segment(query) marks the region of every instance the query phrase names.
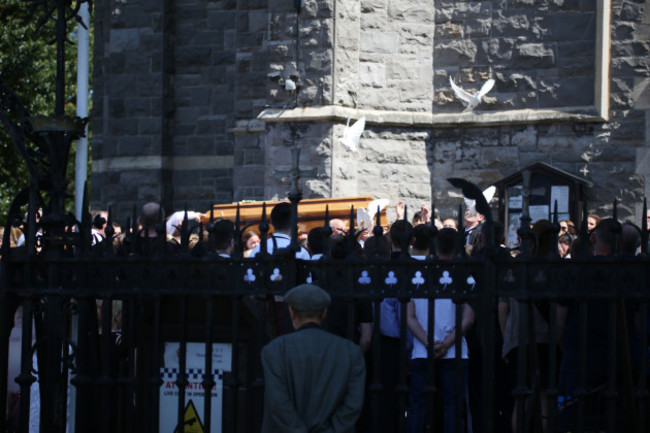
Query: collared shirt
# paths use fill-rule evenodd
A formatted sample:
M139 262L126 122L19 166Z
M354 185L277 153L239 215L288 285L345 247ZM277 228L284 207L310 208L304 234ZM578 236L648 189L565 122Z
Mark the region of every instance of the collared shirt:
M267 252L272 255L274 251L274 245L277 245L278 249L284 248L288 248L290 246L291 240L290 236L280 233L273 233L267 241ZM295 255L297 259L310 260L310 256L308 252L305 248L301 247L299 251ZM252 258L259 254L261 250L261 244L253 249L248 257Z

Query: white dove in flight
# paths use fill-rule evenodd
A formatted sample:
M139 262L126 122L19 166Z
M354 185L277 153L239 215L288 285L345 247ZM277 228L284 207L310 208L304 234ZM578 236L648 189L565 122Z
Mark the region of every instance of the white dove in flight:
M347 150L356 153L358 150L358 144L362 133L365 127L365 117L360 117L350 128L350 118L348 118L343 137L340 142Z
M374 226L375 222L375 217L378 210L381 212L385 208L390 204L389 199L377 199L372 201L368 205L368 209L367 211L362 207L357 210L357 226L359 230L364 229L372 230Z
M488 203L489 204L493 197L496 191L496 186L491 186L483 191L483 195ZM475 206L477 205L475 200L464 197L464 201L467 209L472 214L476 212Z
M479 91L473 94L471 94L461 88L455 84L451 76L449 78L451 86L457 96L468 104L466 108L462 112L469 112L473 110L481 101L484 95L485 95L491 90L495 83L495 79L488 79L483 85Z

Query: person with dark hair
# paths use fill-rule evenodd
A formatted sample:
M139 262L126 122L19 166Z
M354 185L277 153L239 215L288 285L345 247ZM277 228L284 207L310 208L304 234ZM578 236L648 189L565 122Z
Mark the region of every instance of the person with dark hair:
M365 241L363 246L365 257L370 260L378 259L389 260L391 254L390 243L384 234L380 236L371 236Z
M578 234L577 233L574 222L573 221L566 219L567 220L563 220L559 221L560 229L560 235L567 234L574 235Z
M508 382L513 392L517 385L518 365L518 354L520 350L527 350L529 360L526 373L526 387L532 389L536 378L540 381L536 398L540 405L541 412L544 418L543 422L546 423L546 416L548 412L548 400L543 392L549 387L549 345L550 335L549 312L550 306L548 301L540 300L535 302L529 301L521 301L513 297L500 298L498 307L499 321L503 337L502 357L508 364ZM557 253L557 245L554 241L553 225L550 221L543 219L535 222L532 227L533 239L530 246L530 253L531 257L546 258L553 253ZM520 321L525 308L528 313L528 324L533 330L534 341L522 347L520 335ZM518 431L518 424L526 421L517 418L517 401L512 416L512 431ZM535 398L531 397L523 402L526 406L526 411L530 410L529 406L535 402ZM532 358L534 353L536 357Z
M230 258L234 249L234 225L231 220L221 219L214 223L214 232L215 250L218 255L223 258Z
M428 224L419 224L413 228L413 243L411 249L411 257L418 260L424 260L429 255L429 251L432 239L436 236L437 230L433 228Z
M329 294L314 284L302 284L288 291L284 296L295 332L274 339L261 351L265 385L262 433L293 432L331 432L353 433L355 424L362 410L366 374L363 356L359 347L350 341L325 331L321 327L331 301Z
M592 213L587 215L587 227L588 231L590 231L594 230L601 220L601 219L598 214Z
M104 230L106 226L108 215L106 211L100 210L92 210L91 213L92 221L91 234L92 238L91 245L96 245L100 243L105 239L105 235Z
M407 256L413 239L413 227L407 220L396 220L391 226L389 233L390 233L391 252L391 258L396 258L405 253Z
M282 250L287 250L291 243L291 234L292 230L291 223L291 203L287 202L280 202L272 210L270 216L274 231L266 241L267 251L270 254L274 254ZM295 254L296 258L304 260L310 260L310 256L308 252L305 248L301 247ZM253 249L249 255L252 258L260 254L261 248L261 244Z
M307 238L307 248L311 256L311 260L318 260L322 257L323 253L323 248L325 233L325 227L315 227L309 231Z
M456 306L450 298L440 298L434 302L433 345L431 353L436 360L434 369L436 376L436 381L440 386L443 410L442 429L444 433L454 433L457 412L464 412L462 408L456 406L456 396L460 391L464 406L468 402L468 349L464 336L474 324L474 310L467 304L462 305L461 331L461 346L456 346ZM407 433L421 433L425 431L426 416L427 410L433 410L426 405L427 397L424 391L427 381L428 336L429 322L428 313L429 301L425 298L414 298L407 304L407 325L414 337L411 364L411 382L409 398L409 409L407 419ZM450 228L444 228L435 235L435 255L440 260L451 260L455 256L457 232ZM420 254L414 257L421 260L428 255L429 233L418 226L416 230L416 243L425 249L416 249ZM456 389L456 370L455 351L460 347L461 351L462 385L461 389ZM467 423L467 419L461 415L461 432Z
M342 298L338 298L333 300L328 311L328 316L322 323L323 328L337 335L358 343L365 354L371 344L373 315L371 302L366 299L355 299L351 301ZM357 242L351 243L347 236L338 234L330 237L331 256L332 260L345 260L351 255L358 259L363 259L363 251ZM336 269L331 269L329 278L333 287L345 287L347 280L347 274ZM352 305L352 323L350 323L350 305Z
M371 413L377 413L379 417L379 423L377 427L379 432L394 432L398 430L399 419L395 410L397 403L397 394L396 389L398 382L400 343L400 301L396 298L385 298L380 302L379 335L375 338L379 338L380 355L379 374L383 389L375 395ZM400 260L403 253L409 258L409 250L413 236L413 229L410 223L402 218L392 224L389 232L390 240L390 260ZM382 242L378 240L373 241L374 235L365 242Z
M621 227L621 233L619 241L619 252L621 256L632 257L636 255L641 245L641 230L634 224L630 222L624 222Z
M573 235L568 233L564 233L559 236L558 241L558 251L561 258L570 259L571 257L571 246L573 242Z
M447 257L454 254L456 252L457 242L457 231L453 229L449 228L444 228L438 232L435 238L435 250L436 258L437 256L440 260L440 256Z
M582 425L585 431L605 431L607 427L607 399L604 394L609 382L608 372L610 357L614 357L617 368L617 376L621 371L619 352L613 350L609 336L610 332L609 323L611 300L592 298L587 300L570 300L560 303L557 308L557 323L558 341L563 349L559 372L558 386L562 395L572 399L582 399L582 405L575 404L568 406L561 414L558 431L576 431L579 415L578 410L580 406L584 409ZM593 247L594 260L613 255L619 223L610 218L599 220L598 224L591 232L589 238ZM624 397L616 400L616 425L625 426L625 410L621 405L629 404ZM586 371L580 371L580 348L583 344L586 349ZM582 307L586 312L586 328L581 311ZM623 318L627 315L623 306ZM587 394L577 393L584 389ZM626 381L624 377L617 384ZM627 324L628 331L633 327ZM584 378L583 384L580 376Z

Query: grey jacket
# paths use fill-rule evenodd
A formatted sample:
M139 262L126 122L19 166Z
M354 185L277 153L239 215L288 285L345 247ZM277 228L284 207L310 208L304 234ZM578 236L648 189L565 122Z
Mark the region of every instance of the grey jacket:
M326 332L314 324L307 324L295 332L277 338L267 345L262 352L265 385L264 414L262 433L327 432L354 432L354 425L362 409L365 383L365 365L362 353L359 347L350 341Z

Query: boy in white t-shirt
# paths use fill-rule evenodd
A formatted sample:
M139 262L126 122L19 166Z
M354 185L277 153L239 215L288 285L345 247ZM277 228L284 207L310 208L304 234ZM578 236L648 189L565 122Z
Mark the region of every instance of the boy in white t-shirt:
M456 331L455 327L457 307L451 299L435 299L434 310L435 317L432 355L435 359L434 371L435 375L434 380L439 383L443 406L443 433L455 433L456 417L456 391L462 392L463 404L467 404L468 352L465 338L461 337L462 390L456 390ZM407 306L407 324L414 337L411 365L411 384L409 398L409 410L407 418L407 432L418 433L424 432L427 412L427 395L423 392L427 382L428 334L428 299L412 299ZM457 232L450 228L442 228L435 237L435 250L438 260L451 260L456 252ZM426 230L415 230L415 240L412 252L412 257L422 260L428 256L431 232ZM474 312L468 304L462 304L462 325L461 334L465 335L474 323ZM467 420L461 418L461 432ZM446 274L448 279L454 277L443 270L443 278ZM461 413L469 411L461 409Z

